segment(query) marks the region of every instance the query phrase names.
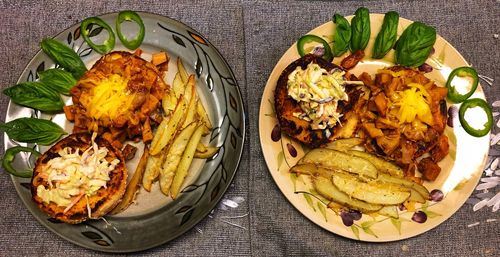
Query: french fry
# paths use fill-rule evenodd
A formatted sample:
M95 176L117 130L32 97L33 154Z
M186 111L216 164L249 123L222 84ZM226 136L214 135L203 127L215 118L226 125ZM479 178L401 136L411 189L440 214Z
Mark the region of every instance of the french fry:
M178 56L177 61L178 73L179 73L183 83L186 83L188 80L188 73L187 73L182 61Z
M175 75L173 82L173 87L172 87L175 94L175 97L178 98L182 95L185 89L185 82L183 82L179 72L178 71Z
M189 102L186 112L184 123L181 128L184 128L191 123L195 121L196 107L196 105L198 102L196 95L195 83L193 74L189 78L184 95L186 96L186 101L190 101Z
M186 103L183 99L182 94L179 99L176 107L170 119L166 119L160 124L151 144L150 155L156 155L168 144L175 134L179 127L183 124L185 119ZM166 121L167 125L161 125Z
M178 101L178 99L176 96L174 91L172 90L168 90L168 91L164 96L162 100L162 107L166 116L170 116L170 114L174 111Z
M213 157L219 150L219 147L207 147L205 152L200 152L196 151L194 155L194 159L195 158L205 159Z
M128 208L135 198L138 191L140 187L140 183L143 177L147 162L149 154L149 149L145 145L144 151L141 157L132 177L127 187L121 202L112 210L110 214L116 214L121 212Z
M206 146L201 142L199 142L196 148L196 152L199 153L203 153L207 151L207 146Z
M197 144L198 144L202 136L203 130L203 125L199 125L196 129L189 141L183 154L176 171L170 190L171 196L174 199L176 199L180 191L180 189L184 180L187 175L188 171L193 159Z
M146 165L144 173L142 180L142 184L144 189L149 192L151 191L152 184L158 176L160 172L161 164L163 160L164 156L164 154L159 154L157 155L150 155L147 159Z
M204 134L208 134L209 130L213 129L212 128L212 124L205 109L202 104L199 100L196 108L197 108L196 112L201 121L205 124L206 128L206 130Z
M186 102L190 102L192 98L197 97L196 92L196 82L195 78L193 74L191 74L185 84L184 92L183 94Z
M179 133L175 138L173 142L166 155L165 163L164 162L160 171L159 184L160 182L160 188L163 193L168 196L175 172L179 164L182 155L185 150L187 145L197 126L196 122L190 124Z

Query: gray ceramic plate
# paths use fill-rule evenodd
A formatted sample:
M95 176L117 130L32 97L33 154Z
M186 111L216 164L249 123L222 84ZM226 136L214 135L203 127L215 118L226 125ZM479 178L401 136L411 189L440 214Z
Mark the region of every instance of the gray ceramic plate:
M151 194L141 190L135 204L121 214L106 217L108 224L103 220L91 220L78 225L67 225L50 218L45 214L32 202L29 187L30 180L13 177L16 190L26 206L40 223L67 240L84 247L105 252L131 252L151 248L170 241L192 228L212 210L228 188L237 169L241 157L245 135L244 112L240 91L231 69L217 50L200 34L188 26L169 18L140 12L146 28L146 36L141 47L144 51L143 57L147 59L153 53L161 50L167 52L171 58L166 80L170 85L176 69L175 61L178 56L182 59L188 72L196 74L197 82L197 90L213 124L214 130L204 139L210 146L220 146L220 151L210 160L195 160L191 168L190 174L184 183L181 195L173 202L159 192L158 187L154 186ZM101 56L90 49L80 35L79 24L75 24L54 37L73 48L89 68ZM6 122L21 117L34 117L53 120L70 132L73 125L66 121L63 114L50 116L10 103L7 111ZM54 63L40 50L33 58L20 76L18 82L37 80L37 72L53 67ZM102 30L94 26L91 31L92 38L98 43L108 35ZM28 156L18 156L14 165L33 165L33 159ZM121 26L125 35L134 36L137 29L132 23ZM99 16L114 27L117 12ZM6 137L5 136L5 149L17 144ZM126 50L118 40L114 50ZM132 161L129 165L129 173L135 169ZM65 98L66 102L70 102L70 98ZM47 148L39 148L43 152Z

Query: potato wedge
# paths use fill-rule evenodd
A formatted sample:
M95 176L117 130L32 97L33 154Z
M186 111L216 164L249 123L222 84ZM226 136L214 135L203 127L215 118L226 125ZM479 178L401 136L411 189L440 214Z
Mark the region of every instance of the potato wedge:
M389 175L401 178L404 176L404 172L400 167L396 165L391 162L387 161L372 154L366 152L355 150L349 150L346 152L355 156L363 158L367 160L373 164L378 170L378 171L389 174Z
M170 191L171 186L175 172L179 164L182 155L185 150L188 143L197 126L197 123L191 123L178 134L175 138L166 155L166 158L160 170L160 176L159 178L160 188L163 193L168 196Z
M364 213L369 213L374 212L379 210L384 206L376 204L371 204L366 202L360 201L354 198L350 197L332 184L331 180L320 176L316 177L313 177L312 181L314 187L319 194L329 200L337 203L352 209L358 210Z
M410 188L410 196L407 200L407 201L411 201L421 203L425 203L426 201L426 200L419 192L412 188Z
M189 142L183 154L176 171L170 190L171 196L174 199L176 199L180 191L180 189L184 180L187 175L189 168L192 162L197 145L201 139L203 131L203 125L199 125L196 129L189 141Z
M328 143L323 147L326 148L341 151L345 151L350 150L354 147L360 145L364 142L364 140L360 138L346 138L344 139L338 139Z
M120 203L112 210L110 214L116 214L121 212L128 208L135 198L138 191L140 187L140 183L142 180L146 166L149 155L149 149L145 145L143 153L136 168L132 177L128 184L125 192Z
M185 83L188 81L188 74L183 64L182 59L178 57L176 61L177 66L178 70L178 72L180 75L182 82Z
M291 173L294 173L308 175L315 176L313 175L317 175L316 172L318 168L317 164L307 163L305 164L298 164L289 169Z
M333 173L332 179L333 184L341 191L352 197L369 203L387 205L396 205L402 203L410 197L410 191L408 188L392 183L377 183L377 181L372 181L367 183L360 180L355 176L344 173Z
M376 167L371 163L365 159L355 156L339 151L329 149L321 148L317 148L308 152L299 162L299 164L307 164L307 163L320 165L327 168L334 169L338 169L357 174L364 177L375 178L379 175Z
M205 152L200 152L196 151L194 155L194 159L195 158L205 159L213 157L219 150L219 147L207 147Z
M386 174L380 174L378 178L379 182L399 184L406 187L411 188L418 192L425 199L429 199L429 192L424 186L407 179L394 177L395 176L390 176Z
M150 152L151 155L156 155L168 144L182 124L183 124L185 119L186 103L183 99L182 95L178 100L177 105L170 119L165 119L160 124L156 133L151 143L151 147ZM165 121L168 124L162 125Z
M156 155L149 155L147 159L146 165L144 173L142 180L142 184L144 189L149 192L151 191L152 184L156 179L160 173L161 165L165 156L165 155L164 151L163 153Z
M388 206L384 206L379 210L378 211L379 214L389 217L396 218L396 219L399 218L398 207L395 205L386 205Z

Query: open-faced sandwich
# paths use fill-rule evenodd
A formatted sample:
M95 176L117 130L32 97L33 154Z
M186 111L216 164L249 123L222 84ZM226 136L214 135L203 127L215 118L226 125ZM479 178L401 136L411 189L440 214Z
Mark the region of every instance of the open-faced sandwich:
M112 146L110 142L100 137L95 137L88 133L72 134L58 142L41 156L37 160L32 179L31 188L33 199L40 209L56 219L68 223L74 224L82 222L90 218L94 219L102 217L114 208L119 202L124 194L127 181L127 171L121 151Z
M351 81L351 75L347 74L342 68L315 55L308 54L290 64L282 73L278 81L275 92L275 108L281 129L285 133L310 147L317 147L325 144L340 134L345 126L351 111L355 109L363 92L356 86L364 84L359 81Z

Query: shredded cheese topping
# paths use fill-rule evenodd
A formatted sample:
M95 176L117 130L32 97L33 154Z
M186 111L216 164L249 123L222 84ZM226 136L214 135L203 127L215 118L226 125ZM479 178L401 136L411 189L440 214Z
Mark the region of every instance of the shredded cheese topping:
M133 94L131 94L129 89L127 88L128 80L117 74L112 74L111 76L103 78L99 81L95 82L95 87L92 88L92 98L86 102L82 102L88 111L89 116L99 120L102 117L106 117L113 120L122 115L126 114L131 109L134 98Z
M92 137L92 145L81 154L77 148L73 153L71 148L67 147L58 152L59 156L48 161L47 166L39 175L48 182L48 188L41 184L37 188L37 195L46 203L54 202L59 206L68 207L63 211L66 212L84 196L87 200L88 206L88 197L92 196L101 188L106 188L106 184L110 179L109 174L121 160L115 159L109 162L105 159L108 153L108 149L104 147L100 147L94 142L96 136L95 132Z
M433 125L434 123L433 117L430 108L429 104L431 97L427 91L422 85L415 83L409 83L407 86L410 88L403 91L397 92L398 98L395 102L395 106L399 107L398 115L398 119L400 124L406 123L410 123L416 120L417 118L421 121L429 125Z

